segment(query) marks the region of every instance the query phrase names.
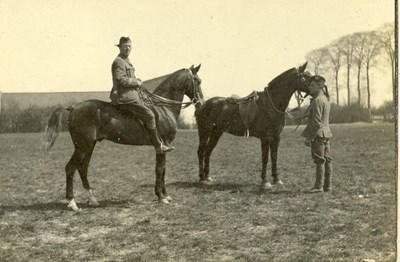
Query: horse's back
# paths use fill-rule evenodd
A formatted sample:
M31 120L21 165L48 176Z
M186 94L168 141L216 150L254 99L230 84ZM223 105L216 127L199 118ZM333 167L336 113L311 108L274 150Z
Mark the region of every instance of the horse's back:
M124 110L120 110L118 106L102 100L93 99L91 100L87 100L74 105L69 116L68 123L69 130L72 136L79 139L81 137L91 140L96 140L100 141L106 139L118 143L123 144L146 145L150 144L147 133L141 123L129 112Z
M208 128L213 127L235 135L243 135L245 132L245 127L240 117L239 110L239 105L234 103L229 103L229 98L223 97L213 97L206 101L205 103L196 114L196 118L199 128Z

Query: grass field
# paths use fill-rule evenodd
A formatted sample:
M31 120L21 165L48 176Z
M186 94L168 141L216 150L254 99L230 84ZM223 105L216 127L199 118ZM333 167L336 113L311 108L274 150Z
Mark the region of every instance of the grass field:
M235 137L225 133L211 157L211 176L217 180L211 185L198 185L197 154L197 131L180 131L174 144L178 149L167 156L166 187L173 201L170 205L159 204L154 193L154 148L124 146L105 141L97 144L89 170L89 181L101 206L93 208L85 203L87 199L78 174L75 175L75 198L83 212L74 212L66 210L64 167L74 149L68 133L61 133L50 154L42 153L39 149L42 134L0 134L0 261L361 261L368 258L377 261L396 261L396 190L394 126L389 124L332 125L332 148L334 163L333 192L314 194L307 193L313 184L314 169L309 150L304 145L300 134L303 127L292 133L293 127L287 127L282 134L278 166L284 185L266 192L260 191L261 149L259 139Z

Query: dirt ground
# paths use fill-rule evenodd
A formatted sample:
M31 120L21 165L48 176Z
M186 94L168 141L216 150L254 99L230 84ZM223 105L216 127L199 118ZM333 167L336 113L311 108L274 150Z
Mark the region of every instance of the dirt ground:
M260 191L261 147L258 139L237 137L224 134L212 155L210 175L216 180L212 185L198 184L197 149L197 131L180 131L174 144L178 149L167 156L166 188L173 201L170 205L160 204L153 192L155 179L155 157L153 148L118 145L107 141L97 143L89 170L89 181L100 204L99 208L90 207L78 174L74 178L75 199L83 212L67 211L65 196L65 166L74 149L68 133L61 133L49 155L39 151L41 134L0 134L0 261L286 261L361 261L368 258L377 261L396 261L396 189L394 128L393 124L350 124L345 125L332 125L332 147L334 162L333 191L328 193L312 194L306 193L313 185L314 169L309 150L304 145L300 134L303 127L293 133L294 127L286 127L282 134L278 167L284 186L276 186L270 191Z

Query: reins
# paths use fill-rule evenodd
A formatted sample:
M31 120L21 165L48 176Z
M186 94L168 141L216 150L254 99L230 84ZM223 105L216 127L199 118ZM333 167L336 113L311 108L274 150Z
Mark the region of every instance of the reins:
M143 87L140 87L139 91L139 95L145 103L145 104L149 105L164 106L168 106L181 105L185 106L182 108L185 108L195 103L193 101L187 102L181 102L169 99L166 98L155 94Z
M268 87L270 86L265 87L265 88L267 95L268 98L270 103L275 111L278 113L285 115L292 119L294 118L294 116L290 114L288 110L282 111L275 107L275 106L269 93L269 89ZM299 106L300 108L300 105Z
M138 91L139 95L144 102L144 103L148 105L165 106L183 105L183 109L184 109L190 106L190 105L199 103L199 95L197 90L195 91L195 95L191 101L189 102L181 102L169 99L166 98L155 94L151 92L144 87L140 86ZM194 90L194 81L192 78L192 86Z

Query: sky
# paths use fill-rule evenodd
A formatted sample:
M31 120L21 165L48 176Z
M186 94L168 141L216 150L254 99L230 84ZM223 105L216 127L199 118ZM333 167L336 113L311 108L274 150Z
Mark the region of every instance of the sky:
M342 36L356 32L374 30L386 23L394 23L394 0L339 0L331 1L309 0L190 0L137 0L133 1L117 0L65 0L61 1L49 0L26 1L22 0L0 0L0 92L108 91L112 88L111 63L118 54L118 49L115 45L121 36L129 36L133 41L133 48L130 58L136 69L136 75L143 80L161 76L192 65L202 65L198 74L202 80L202 86L205 97L238 95L243 96L254 90L262 90L270 80L286 70L304 64L306 54L311 50L322 47ZM391 97L390 74L382 69L377 69L372 85L379 83L379 90L373 87L372 105L378 105Z

